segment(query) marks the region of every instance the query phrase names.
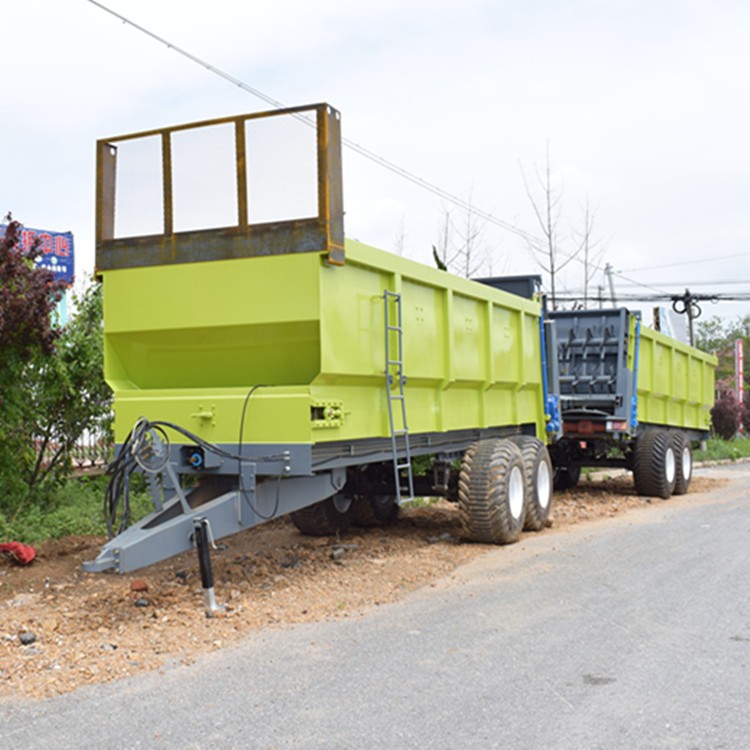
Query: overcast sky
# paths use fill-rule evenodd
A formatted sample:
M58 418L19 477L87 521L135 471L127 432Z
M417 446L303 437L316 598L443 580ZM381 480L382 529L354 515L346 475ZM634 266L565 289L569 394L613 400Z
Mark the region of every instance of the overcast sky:
M427 181L530 233L539 234L518 165L523 165L532 183L549 147L553 184L563 190L559 226L563 253L572 230L581 227L585 200L596 210L594 236L606 251L599 264L612 263L618 293L694 291L704 293L750 292L749 133L750 3L727 0L526 0L424 0L265 0L103 0L105 5L288 106L326 101L342 113L343 135ZM21 0L4 4L0 48L3 74L1 207L29 226L75 233L78 276L93 271L95 141L99 138L192 121L268 109L268 105L116 19L87 0ZM428 262L447 209L458 224L466 220L461 210L345 149L344 188L347 236ZM481 240L494 274L540 272L520 237L480 220ZM733 316L750 312L750 303L704 305L704 315ZM564 288L573 291L582 287L582 265L573 261L560 276Z

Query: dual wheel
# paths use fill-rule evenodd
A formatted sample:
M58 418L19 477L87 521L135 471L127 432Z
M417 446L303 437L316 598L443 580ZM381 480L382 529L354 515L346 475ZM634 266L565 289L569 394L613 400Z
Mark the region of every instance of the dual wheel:
M692 451L689 439L683 432L670 432L660 429L648 429L637 438L634 454L633 472L636 489L639 495L660 497L666 499L673 495L685 494L688 490L692 475Z
M366 527L386 526L398 518L399 508L393 496L386 495L350 497L340 492L333 496L291 514L291 519L298 530L307 535L320 536L333 535L345 532L352 525Z
M538 530L544 527L550 512L552 500L552 466L547 450L542 442L533 437L520 435L507 438L481 440L475 443L465 452L459 477L459 511L466 536L474 541L487 543L504 544L515 542L524 529Z

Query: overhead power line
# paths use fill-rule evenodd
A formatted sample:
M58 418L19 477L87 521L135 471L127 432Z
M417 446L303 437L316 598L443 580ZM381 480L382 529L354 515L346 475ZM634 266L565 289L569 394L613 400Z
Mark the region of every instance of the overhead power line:
M689 261L684 261L654 266L629 269L623 269L623 272L628 273L663 269L668 268L707 263L713 263L719 260L731 259L750 256L750 252L744 252L721 256L714 256L697 260Z
M347 138L341 138L342 144L351 150L378 165L491 224L495 225L528 241L538 242L539 239L512 224L504 221L422 178ZM169 41L108 7L97 0L87 0L92 4L121 21L203 68L277 109L285 109L286 105L228 73ZM297 117L311 125L310 121L303 117Z
M528 243L540 243L540 238L477 207L470 202L447 191L347 138L341 137L342 145L379 166L490 224L494 225L523 239ZM286 109L285 104L148 29L96 0L88 0L91 4L173 51L276 109ZM619 295L623 299L636 299L640 301L671 299L670 294L651 285L636 281L613 269L613 274L627 283L651 291L650 295L633 296ZM714 258L635 269L626 269L626 273L688 265L750 255L750 253L739 253ZM750 299L741 295L718 295L721 300L741 300ZM314 123L303 115L295 114L296 118L313 127ZM589 261L588 267L604 272L604 267ZM586 264L584 260L574 256L574 260ZM569 301L581 300L580 296ZM697 286L704 282L693 282Z
M704 287L721 286L731 286L735 285L746 286L750 284L750 280L739 279L733 280L726 279L720 280L712 280L700 281L696 280L690 281L678 281L670 279L669 284L672 286L681 286L696 287L700 286ZM630 282L634 285L643 286L635 282Z

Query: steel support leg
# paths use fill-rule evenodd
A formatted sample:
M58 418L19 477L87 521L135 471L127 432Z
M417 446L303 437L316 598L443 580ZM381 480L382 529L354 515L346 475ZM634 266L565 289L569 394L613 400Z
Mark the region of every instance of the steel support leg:
M210 555L209 523L206 518L197 518L193 520L195 542L197 549L206 613L206 617L212 617L216 614L226 611L224 607L216 603L213 576Z

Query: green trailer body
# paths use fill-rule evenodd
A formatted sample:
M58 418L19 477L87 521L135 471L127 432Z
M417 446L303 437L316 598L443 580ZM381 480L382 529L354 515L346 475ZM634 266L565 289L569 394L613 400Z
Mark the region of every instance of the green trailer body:
M699 438L706 438L710 429L710 410L715 400L715 386L714 379L717 362L716 357L674 339L649 327L641 325L639 338L637 392L637 422L642 425L658 425L697 433Z
M578 480L581 467L594 466L624 467L633 470L638 488L644 494L670 495L676 477L678 490L688 484L691 471L690 443L708 438L710 426L710 410L714 400L714 377L716 358L643 325L638 314L622 308L600 310L556 311L549 313L552 343L550 389L559 400L560 428L550 435L550 450L555 466L557 488L573 486ZM654 471L662 476L658 482L652 480Z
M210 443L237 444L241 433L246 443L314 445L391 437L385 375L386 361L386 289L400 297L403 371L408 379L407 393L408 427L411 435L523 425L542 436L545 422L539 341L540 304L354 242L346 241L346 265L332 266L317 254L304 253L108 270L102 272L105 306L105 376L114 393L116 441L121 444L139 417L178 423ZM239 422L248 392L255 387L243 421ZM390 331L392 349L396 347L399 331Z
M691 431L697 438L705 437L710 425L710 409L714 401L714 374L717 361L715 357L643 325L638 314L624 308L555 311L548 314L553 330L551 335L553 368L550 390L559 396L563 436L592 433L620 434L632 438L649 425Z
M433 456L433 474L419 485L437 493L459 495L452 463L480 440L489 447L472 494L487 476L505 484L510 520L476 515L479 531L494 540L512 541L526 521L525 461L537 471L551 471L543 440L547 423L540 300L525 298L344 239L338 113L325 104L312 107L230 118L105 139L98 143L97 198L97 270L104 289L105 376L114 393L116 452L106 506L113 538L86 570L133 570L190 548L202 533L217 539L290 512L300 530L321 531L366 499L369 516L390 515L404 497L414 495L413 456ZM155 511L132 527L122 523L131 472L145 472L151 484ZM543 496L528 521L540 529L548 511L549 497ZM224 227L209 223L218 209L230 223Z

